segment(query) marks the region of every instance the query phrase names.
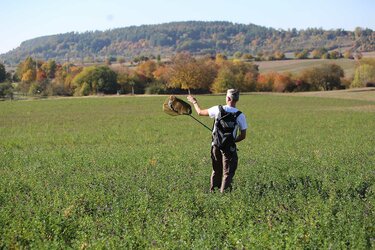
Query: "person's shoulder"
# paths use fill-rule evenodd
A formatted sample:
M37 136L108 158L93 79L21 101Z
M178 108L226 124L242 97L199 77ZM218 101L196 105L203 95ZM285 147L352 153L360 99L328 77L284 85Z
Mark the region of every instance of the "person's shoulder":
M222 106L225 111L230 112L236 112L239 110L237 108L228 106L229 105L225 105L223 106Z
M213 107L208 108L208 113L210 117L215 117L219 112L219 106L217 105L215 106L211 106Z
M219 110L219 105L215 105L217 106L213 106L207 109L214 110Z

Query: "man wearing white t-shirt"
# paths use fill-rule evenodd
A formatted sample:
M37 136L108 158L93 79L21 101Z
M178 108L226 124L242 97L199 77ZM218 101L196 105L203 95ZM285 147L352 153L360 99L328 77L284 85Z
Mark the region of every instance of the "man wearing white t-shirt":
M238 162L237 149L235 143L239 142L245 139L247 126L245 115L236 108L236 104L239 99L239 91L235 89L228 89L226 96L226 105L221 107L227 112L238 114L236 118L238 128L234 129L233 136L235 142L232 146L224 148L217 145L214 138L217 127L215 124L213 131L213 140L211 150L211 154L213 170L211 176L211 182L210 191L213 192L216 187L220 189L220 192L224 192L227 188L231 188L231 184L236 170ZM186 98L193 104L196 111L200 116L208 116L217 120L220 113L220 106L214 106L208 109L201 109L195 97L190 95ZM237 129L239 133L237 136Z

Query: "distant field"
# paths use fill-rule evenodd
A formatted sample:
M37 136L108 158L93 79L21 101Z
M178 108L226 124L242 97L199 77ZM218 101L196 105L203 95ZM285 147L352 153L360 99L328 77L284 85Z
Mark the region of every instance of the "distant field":
M305 92L293 93L291 93L291 95L302 96L319 97L332 98L349 99L366 101L370 101L375 102L375 88L358 88L356 89L339 90L329 91Z
M238 106L247 115L249 125L248 138L239 144L239 165L235 178L233 192L224 195L208 193L210 172L210 132L187 116L170 117L161 111L165 96L145 96L69 98L23 101L0 101L0 249L87 249L348 249L375 249L375 198L374 194L375 170L375 116L372 110L375 101L252 93L242 96ZM223 102L223 96L198 96L200 103L204 108ZM198 118L206 124L213 124L209 118ZM336 97L346 93L336 92Z
M373 88L359 88L343 90L323 91L311 91L307 92L285 93L276 93L272 92L268 93L258 93L261 95L270 95L293 96L298 96L317 97L330 98L345 99L349 99L367 101L375 102L375 88L371 87ZM259 94L257 93L251 93L254 94Z
M259 65L259 69L261 73L274 72L285 72L298 73L305 69L313 67L317 67L323 65L334 63L342 67L344 71L345 77L349 78L353 76L355 71L356 63L358 63L354 60L344 59L331 60L325 59L310 59L302 60L290 59L292 60L274 61L268 61L254 62ZM375 57L375 52L362 52L364 58L372 57L371 58ZM294 57L290 52L287 58Z
M350 77L354 74L356 62L355 60L343 59L332 60L322 59L307 59L305 60L294 60L272 61L267 61L255 62L255 64L258 64L260 73L275 72L284 72L299 73L305 69L316 67L329 64L334 63L342 67L344 71L345 77Z

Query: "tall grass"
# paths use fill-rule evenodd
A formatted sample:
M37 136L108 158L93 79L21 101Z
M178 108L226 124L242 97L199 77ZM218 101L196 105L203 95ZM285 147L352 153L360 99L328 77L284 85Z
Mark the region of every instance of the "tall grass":
M374 248L374 232L375 115L364 108L374 102L303 97L260 95L243 95L237 106L247 115L249 127L248 138L239 144L239 166L236 173L233 193L222 194L209 194L210 158L210 132L187 116L172 117L163 113L161 107L165 97L78 98L0 103L0 248L17 248L21 247L42 248L148 248L177 249L275 248ZM200 96L199 101L204 108L223 102L224 96ZM209 126L213 122L208 118L198 118Z

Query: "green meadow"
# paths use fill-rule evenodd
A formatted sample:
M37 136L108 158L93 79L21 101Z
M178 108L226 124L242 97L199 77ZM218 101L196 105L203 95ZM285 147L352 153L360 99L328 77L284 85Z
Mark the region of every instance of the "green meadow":
M375 207L374 192L375 170L375 102L347 99L295 96L250 94L241 96L238 107L247 117L249 127L247 139L238 144L239 164L232 193L209 193L209 178L211 173L210 144L211 136L209 131L188 116L172 117L162 112L163 96L141 96L74 98L0 102L0 249L28 248L41 249L95 249L100 248L145 249L317 249L375 249ZM208 107L224 102L224 96L198 96L201 107ZM198 117L201 121L211 127L213 121L205 117Z

